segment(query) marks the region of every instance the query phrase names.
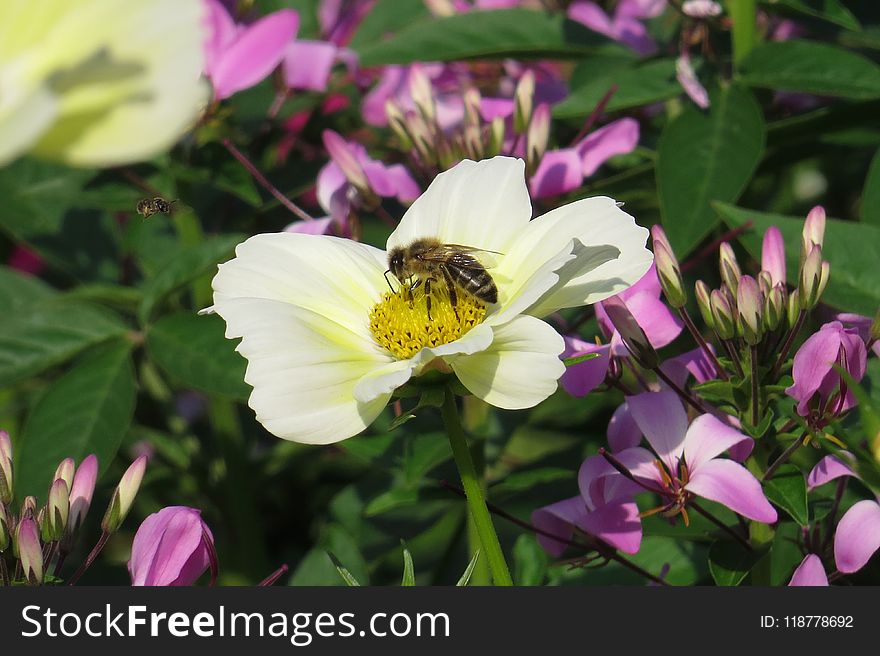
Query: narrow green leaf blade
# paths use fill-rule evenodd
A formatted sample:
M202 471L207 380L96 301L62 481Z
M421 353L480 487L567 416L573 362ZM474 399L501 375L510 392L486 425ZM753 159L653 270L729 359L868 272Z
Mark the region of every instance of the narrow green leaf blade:
M416 585L413 560L410 552L406 546L405 542L401 541L403 549L404 570L403 571L401 586L408 587L414 586Z
M461 587L467 586L469 582L480 556L480 550L476 550L471 560L458 581L457 580L456 586Z
M863 222L880 228L880 148L873 157L866 179L862 195L861 208L861 217Z

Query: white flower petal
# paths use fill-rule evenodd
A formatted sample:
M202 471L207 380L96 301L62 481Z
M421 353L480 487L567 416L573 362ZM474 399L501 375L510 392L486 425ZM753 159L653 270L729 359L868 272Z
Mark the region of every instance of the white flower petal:
M564 339L548 324L531 316L520 316L494 329L494 340L487 350L470 355L445 358L464 386L476 396L497 407L508 409L529 408L544 400L556 390L558 380L566 369L559 357L564 349Z
M654 259L652 253L645 248L648 230L635 224L634 219L619 208L612 198L596 197L581 200L561 207L531 221L510 250L511 256L505 257L500 266L500 272L515 282L529 276L573 240L575 258L563 266L558 272L560 279L556 286L527 311L534 316L544 316L558 309L595 303L623 291L642 277Z
M354 396L360 403L368 403L378 398L389 395L399 387L403 385L411 378L414 368L411 360L401 360L388 363L366 374L358 381L353 390Z
M332 237L294 233L268 233L252 237L236 247L236 258L221 265L213 281L215 299L248 297L278 300L310 310L371 339L368 326L370 310L388 288L384 278L385 258L383 251L349 240Z
M531 206L524 175L524 161L501 156L477 162L464 160L449 170L438 175L423 194L412 204L387 242L387 249L406 245L419 238L434 237L445 243L455 244L504 253L531 217Z
M227 322L227 338L243 337L237 350L249 361L244 380L254 388L248 402L258 420L268 431L281 438L309 444L325 444L339 441L358 434L378 416L390 398L390 392L378 395L368 403L358 402L353 391L361 379L392 361L391 355L385 355L363 336L317 313L277 300L250 298L218 298L214 308Z

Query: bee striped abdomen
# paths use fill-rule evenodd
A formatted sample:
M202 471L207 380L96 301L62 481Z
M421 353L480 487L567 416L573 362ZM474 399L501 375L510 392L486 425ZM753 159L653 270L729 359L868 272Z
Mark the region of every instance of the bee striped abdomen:
M466 266L462 266L457 263L447 263L447 268L454 283L470 294L488 303L497 303L497 288L490 274L473 258L468 258L472 261Z

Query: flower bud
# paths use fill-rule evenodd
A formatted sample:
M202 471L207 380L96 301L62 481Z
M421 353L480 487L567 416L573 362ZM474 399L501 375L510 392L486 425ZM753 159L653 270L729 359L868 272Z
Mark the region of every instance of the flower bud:
M520 77L515 91L514 118L514 130L516 134L521 134L525 132L531 120L532 115L535 87L535 77L533 71L528 70Z
M822 261L822 248L818 245L812 245L809 250L802 264L799 279L799 289L801 308L806 311L812 310L817 304L827 284L830 273L830 263Z
M478 127L482 124L480 110L482 98L478 89L474 87L470 87L463 93L463 100L465 116L465 125L469 127Z
M146 518L137 530L132 544L131 557L128 566L133 586L192 586L209 567L216 571L217 565L212 533L202 519L197 509L180 506L165 507Z
M801 310L800 303L800 298L799 291L796 289L789 294L788 301L788 309L787 313L788 327L793 328L797 322Z
M39 585L43 579L43 555L36 522L31 518L25 518L20 521L16 528L15 539L16 549L25 579L31 585Z
M625 304L620 298L614 296L602 301L602 306L614 327L620 335L625 345L638 364L647 369L651 370L656 369L659 363L658 355L648 339L644 331L640 326Z
M784 240L780 231L776 226L771 226L766 231L763 238L761 263L762 269L770 274L773 284L786 283L786 271L785 248Z
M145 470L147 462L146 456L141 456L132 463L123 475L113 494L112 498L101 524L103 532L113 533L118 530L128 513L140 486Z
M464 127L463 132L463 144L466 151L467 157L476 160L480 160L484 158L484 144L480 127L472 125Z
M723 242L719 249L720 268L721 278L734 295L737 293L737 286L742 276L742 273L738 263L733 249L728 242Z
M5 504L0 504L0 558L4 558L3 554L9 546L11 538L10 533L11 523L7 513Z
M0 431L0 504L10 504L13 498L13 473L12 446L9 434L5 431Z
M732 307L726 295L720 290L713 290L710 296L713 321L714 327L719 338L724 340L731 339L736 335L736 323Z
M535 109L530 123L528 129L526 141L526 149L527 171L535 171L546 150L549 138L551 119L550 105L541 102Z
M762 335L762 329L763 299L757 281L750 276L746 275L740 278L737 290L738 327L744 339L748 345L753 346L760 342Z
M804 224L802 232L802 257L806 257L809 253L812 246L817 246L822 247L824 244L824 237L826 221L825 209L821 206L816 206L809 212Z
M35 496L28 496L23 499L20 514L20 518L28 517L35 518L38 513L38 504Z
M699 311L704 322L709 329L714 329L714 319L712 313L710 291L709 287L700 279L695 284L695 295Z
M489 138L489 142L487 148L487 157L495 156L502 152L505 136L506 129L504 119L498 115L492 121L490 125Z
M50 488L48 500L41 523L41 535L44 542L59 541L64 535L69 515L69 492L67 484L63 479L56 479Z
M71 486L75 471L75 461L71 458L68 457L61 461L56 469L53 481L60 479L66 483L69 491Z
M412 140L406 128L406 120L404 114L397 103L390 99L386 101L385 110L389 126L396 136L400 144L401 150L410 150L413 146Z
M433 124L436 119L436 109L434 99L432 84L430 79L423 68L420 64L414 64L410 67L409 82L409 88L410 94L417 108L427 122Z
M655 224L651 229L657 274L669 305L676 309L683 307L687 301L687 294L685 289L678 262L674 255L672 248L662 227Z
M428 166L434 165L438 160L434 140L427 125L421 116L415 113L410 113L407 118L407 129L412 138L413 144L421 160Z
M786 317L787 313L787 306L786 289L783 282L774 286L765 297L763 324L766 331L775 331Z
M80 464L76 471L73 481L70 494L70 508L68 526L68 534L74 534L82 524L90 506L96 482L98 471L98 460L94 454L90 454Z
M762 296L765 297L769 294L774 285L772 278L769 273L765 271L761 271L756 278L757 283Z

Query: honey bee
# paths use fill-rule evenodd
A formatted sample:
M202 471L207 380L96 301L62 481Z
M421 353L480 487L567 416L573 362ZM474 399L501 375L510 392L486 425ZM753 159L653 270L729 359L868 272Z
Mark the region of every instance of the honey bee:
M158 213L167 215L171 213L173 204L178 200L167 201L160 197L146 198L141 200L137 203L136 212L146 218Z
M457 316L458 290L487 303L496 303L498 299L497 287L492 277L483 264L475 257L473 253L493 251L454 244L445 244L434 238L422 238L414 241L407 246L394 248L389 252L388 263L389 268L386 274L391 273L402 283L409 283L410 292L423 283L425 288L428 318L431 319L431 286L441 281L446 285L453 308Z

